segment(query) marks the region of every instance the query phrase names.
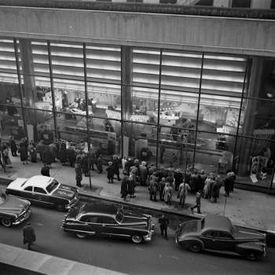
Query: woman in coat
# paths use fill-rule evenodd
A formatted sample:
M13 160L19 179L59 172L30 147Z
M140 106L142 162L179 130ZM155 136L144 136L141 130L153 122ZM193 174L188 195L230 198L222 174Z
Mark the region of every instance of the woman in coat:
M122 180L121 187L121 199L122 197L125 201L127 197L127 196L129 193L128 189L128 185L129 177L126 175L125 175Z

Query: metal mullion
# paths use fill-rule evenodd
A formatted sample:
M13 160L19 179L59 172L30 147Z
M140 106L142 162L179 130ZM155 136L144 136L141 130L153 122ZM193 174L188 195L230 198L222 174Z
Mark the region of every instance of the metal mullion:
M56 112L55 98L54 89L53 75L52 66L51 48L50 41L47 41L48 57L49 65L50 83L51 87L52 105L53 105L52 108L53 114L54 124L55 140L58 137L57 132Z
M20 73L19 59L18 54L18 47L16 39L13 39L14 49L14 51L16 63L17 74L19 87L20 101L20 103L22 111L22 116L24 128L25 136L28 138L27 126L26 121L24 108L23 99L23 94L21 78Z
M249 67L249 63L247 60L243 84L242 87L242 94L241 99L239 112L238 117L237 129L235 139L235 141L233 153L233 162L232 164L234 172L235 172L236 153L238 141L239 133L240 124L242 111L243 103L244 99L244 95L246 84L246 80L248 72Z
M159 149L159 145L160 129L161 131L160 124L160 106L161 88L162 70L162 63L163 53L163 49L160 49L159 64L159 77L158 94L158 111L157 128L157 140L156 157L156 167L158 167Z
M83 57L84 75L84 85L85 99L86 117L86 134L88 149L88 155L90 152L90 147L89 128L89 119L88 100L88 95L87 76L87 72L86 47L86 43L83 43ZM90 189L92 189L92 185L90 171L90 156L88 156L88 160L89 176L89 185Z
M123 117L124 107L122 95L123 95L123 75L122 77L123 69L123 64L122 60L124 60L122 57L123 53L123 49L121 45L120 50L120 74L121 74L120 78L121 78L120 80L121 84L120 82L121 87L120 91L121 103L121 121L120 119L121 127L121 145L120 143L121 149L121 158L125 157L124 156L124 121Z
M194 168L194 164L196 155L196 146L197 144L198 128L199 112L200 108L201 92L202 80L203 71L204 59L204 52L202 53L201 62L200 78L199 87L199 91L197 107L198 108L197 110L196 125L195 134L194 149L193 153L192 168Z

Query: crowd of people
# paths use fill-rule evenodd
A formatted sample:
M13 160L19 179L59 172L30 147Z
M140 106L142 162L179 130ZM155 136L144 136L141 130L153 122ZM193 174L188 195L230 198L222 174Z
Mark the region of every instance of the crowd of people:
M220 195L220 188L224 185L225 196L228 196L234 189L235 176L234 172L230 171L224 176L213 173L207 173L203 170L199 171L194 168L188 168L184 170L171 168L158 168L136 158L125 157L121 158L117 155L113 155L110 160L103 160L102 155L102 148L92 149L88 151L61 140L49 145L41 143L28 142L26 138L22 139L17 147L13 137L11 137L8 143L0 142L1 156L0 160L5 172L6 166L11 164L9 156L9 148L13 157L17 155L18 152L23 165L37 161L37 155L39 155L43 165L41 169L41 174L45 176L50 176L50 169L52 163L58 160L63 165L69 165L75 169L75 180L78 187L82 186L83 175L87 177L90 175L90 171L96 171L100 174L104 172L105 168L107 179L109 184L113 184L114 180L121 181L121 198L126 199L135 197L135 187L138 185L148 188L149 198L153 201L163 201L170 206L172 201L177 201L179 206L184 207L188 192L195 194L196 200L194 205L200 213L200 202L201 198L207 199L216 204ZM121 178L120 172L122 171L123 177ZM107 166L104 165L106 161Z

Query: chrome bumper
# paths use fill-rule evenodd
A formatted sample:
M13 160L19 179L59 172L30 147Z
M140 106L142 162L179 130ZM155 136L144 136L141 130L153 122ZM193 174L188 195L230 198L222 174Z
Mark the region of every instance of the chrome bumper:
M13 223L13 225L17 225L22 223L24 221L28 219L29 219L30 215L31 217L31 212L32 214L30 207L25 213L16 219Z

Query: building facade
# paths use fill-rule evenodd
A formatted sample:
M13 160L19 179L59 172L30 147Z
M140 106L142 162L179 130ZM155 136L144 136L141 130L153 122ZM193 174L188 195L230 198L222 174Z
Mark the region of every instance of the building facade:
M23 7L6 0L14 5L3 5L0 9L0 85L1 137L5 139L12 135L18 140L25 136L37 142L50 143L60 139L73 143L84 143L93 148L101 148L106 156L116 154L143 159L160 167L188 168L192 167L209 172L225 173L232 169L249 184L258 185L267 189L274 188L275 134L275 46L274 35L275 31L274 14L266 9L260 13L272 19L244 18L241 10L236 10L236 16L228 9L218 10L216 15L162 14L154 12L154 6L144 7L145 12L123 12L124 5L119 7L122 11L110 11L108 6L95 6L96 10L72 1L79 9L72 9L59 1L53 1L51 5L34 7L32 3ZM212 12L198 7L198 13ZM227 11L230 17L218 16ZM162 9L172 8L156 5Z

